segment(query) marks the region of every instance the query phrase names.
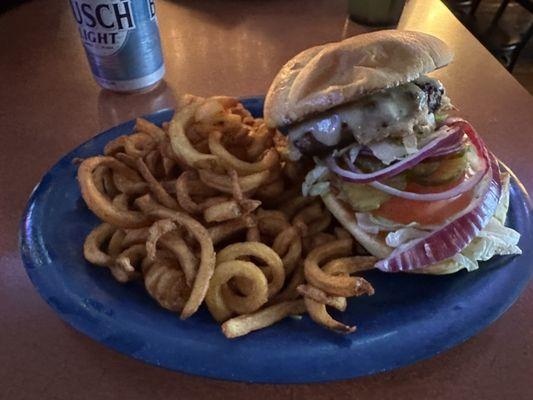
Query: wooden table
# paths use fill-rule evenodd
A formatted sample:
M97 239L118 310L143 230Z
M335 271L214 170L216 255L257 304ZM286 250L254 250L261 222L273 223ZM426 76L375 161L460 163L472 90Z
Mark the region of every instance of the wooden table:
M282 386L230 383L183 375L143 364L93 342L64 324L40 298L27 278L18 255L17 242L18 222L28 195L43 173L64 153L98 132L139 115L173 105L174 92L188 92L201 95L224 94L243 96L264 93L279 67L295 53L312 45L336 40L367 30L345 20L346 1L271 0L267 1L208 0L200 1L158 1L158 12L167 69L166 85L148 94L125 96L103 91L93 82L68 4L65 0L28 2L0 16L0 77L1 81L0 122L2 133L0 160L0 278L0 399L194 399L251 398L304 399L402 399L531 399L533 395L530 382L533 372L533 286L529 287L513 307L489 328L466 343L432 359L392 372L355 380L327 384ZM531 97L438 1L410 0L400 22L400 27L432 33L447 41L456 52L456 62L436 74L445 84L453 101L484 136L489 145L520 177L529 190L533 190L533 102Z

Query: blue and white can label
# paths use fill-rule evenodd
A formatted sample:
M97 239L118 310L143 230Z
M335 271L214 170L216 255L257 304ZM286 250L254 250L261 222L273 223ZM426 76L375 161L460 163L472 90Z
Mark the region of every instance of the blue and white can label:
M165 71L161 47L154 0L70 0L73 13L79 29L79 33L87 55L92 72L97 82L105 88L117 91L136 91L153 85L162 79Z

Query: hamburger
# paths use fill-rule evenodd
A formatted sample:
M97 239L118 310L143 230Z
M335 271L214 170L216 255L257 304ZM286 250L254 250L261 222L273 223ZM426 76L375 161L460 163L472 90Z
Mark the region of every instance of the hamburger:
M487 260L495 255L520 254L518 233L505 225L509 201L509 175L501 171L497 160L471 125L463 119L447 115L455 110L441 81L426 75L452 62L453 52L442 40L424 33L394 30L384 30L356 36L339 42L322 45L305 50L286 63L276 76L265 99L264 117L268 127L280 129L288 138L287 157L293 160L313 160L313 168L308 172L302 187L302 193L307 196L320 196L328 209L369 253L379 258L376 267L387 272L412 272L438 274L452 273L464 268L471 272L479 267L478 261Z

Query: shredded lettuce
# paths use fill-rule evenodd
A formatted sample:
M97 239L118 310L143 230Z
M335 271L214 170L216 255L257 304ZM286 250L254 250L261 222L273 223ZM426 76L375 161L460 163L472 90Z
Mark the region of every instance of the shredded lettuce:
M375 229L372 227L377 227L378 231L390 232L398 230L407 227L411 228L415 228L427 231L437 229L440 227L436 225L423 225L416 222L412 222L407 225L395 222L385 218L368 213L356 213L358 224L361 224L361 220L364 225L368 226L368 229ZM370 231L367 232L371 233Z
M509 175L502 172L502 194L496 212L487 225L471 242L462 252L449 259L417 271L412 272L431 274L449 274L464 268L470 271L478 269L479 265L478 261L485 261L496 255L506 255L521 254L521 250L517 245L521 235L511 228L504 225L509 203ZM365 231L374 235L381 231L388 232L385 239L387 245L394 248L404 245L423 236L430 230L441 228L437 226L433 227L423 226L416 223L411 223L407 225L400 224L368 213L356 213L358 225Z
M311 187L308 193L309 196L314 196L325 195L329 190L330 186L330 182L325 181L327 182L318 182Z
M364 231L370 234L376 235L382 230L381 227L372 220L372 214L368 213L364 213L360 212L362 213L355 213L357 223L360 228Z
M302 154L298 149L292 142L293 141L288 141L288 144L286 150L285 157L292 161L299 161L302 156Z
M391 164L394 161L402 159L406 156L409 152L406 147L402 143L392 139L385 139L385 140L375 143L367 145L371 150L374 156L387 165Z
M472 263L472 261L468 258L459 253L451 259L445 260L439 263L426 267L421 270L411 271L414 273L418 273L436 275L452 274L464 268L465 268L469 271L474 271L477 267L477 262Z
M502 187L502 191L499 203L494 215L497 220L503 224L505 223L508 207L509 209L509 197L510 179L510 175L507 173L501 173Z
M355 161L362 147L357 144L353 143L340 149L334 149L332 153L332 157L339 157L348 154L348 157L351 162ZM318 157L314 157L314 160L316 164L320 164L323 162Z
M314 160L317 164L313 169L309 171L304 180L302 184L302 194L305 196L315 196L325 194L329 189L330 184L328 180L329 174L329 169L318 160Z
M440 124L444 122L448 116L448 114L446 113L436 113L435 116L435 120L437 124Z
M486 226L472 241L463 251L449 260L434 265L417 272L435 274L447 274L455 272L463 268L471 271L479 268L478 261L486 261L496 255L517 255L522 253L520 248L517 245L520 238L520 234L511 228L504 225L509 205L509 184L510 178L507 173L501 173L502 185L502 192L499 203L494 215Z
M349 148L348 153L348 158L351 163L354 163L357 158L361 148L360 146L353 145Z
M500 221L493 217L488 224L472 242L460 253L450 259L415 272L434 274L446 274L453 273L465 267L469 272L478 269L479 265L478 261L486 261L496 255L509 255L522 254L521 250L517 245L520 238L520 234L512 229L503 225Z
M504 225L495 218L492 218L487 225L462 253L468 257L474 257L478 260L485 261L489 259L494 255L498 254L502 255L521 254L521 251L517 244L520 238L520 234L514 230Z
M392 232L388 233L385 240L387 245L395 248L401 245L422 237L428 234L428 232L423 230L412 227L405 227Z
M369 144L368 146L371 150L374 156L387 165L388 165L395 161L400 160L411 154L418 152L418 139L416 134L412 134L402 138L402 139L389 138L376 143Z
M402 138L402 142L408 154L412 154L417 152L418 150L418 140L416 135L415 134L411 134Z

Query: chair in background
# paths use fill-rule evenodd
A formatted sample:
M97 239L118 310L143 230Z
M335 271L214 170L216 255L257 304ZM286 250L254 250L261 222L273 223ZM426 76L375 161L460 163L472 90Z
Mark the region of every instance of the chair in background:
M462 22L502 63L509 71L513 70L520 54L530 39L533 33L533 0L512 0L492 1L484 0L480 11L481 0L447 0L446 3L454 13ZM510 3L514 3L513 10L509 10Z
M472 16L474 15L479 4L482 0L447 0L449 1L444 1L455 15L462 20L467 16Z

